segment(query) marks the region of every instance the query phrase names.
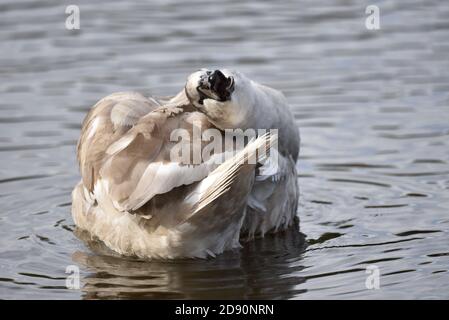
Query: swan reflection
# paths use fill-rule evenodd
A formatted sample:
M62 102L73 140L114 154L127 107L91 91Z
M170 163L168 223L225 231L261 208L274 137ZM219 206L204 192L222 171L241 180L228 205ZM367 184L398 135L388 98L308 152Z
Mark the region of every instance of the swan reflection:
M82 298L87 299L194 299L287 299L292 298L305 291L297 288L306 280L300 276L300 271L304 268L302 264L302 255L306 247L305 237L298 229L298 225L281 233L268 235L264 238L244 243L242 249L227 252L214 259L202 260L146 261L121 257L111 251L100 242L92 239L89 234L78 230L74 233L90 248L91 252L77 251L71 256L76 264L87 269L81 281Z

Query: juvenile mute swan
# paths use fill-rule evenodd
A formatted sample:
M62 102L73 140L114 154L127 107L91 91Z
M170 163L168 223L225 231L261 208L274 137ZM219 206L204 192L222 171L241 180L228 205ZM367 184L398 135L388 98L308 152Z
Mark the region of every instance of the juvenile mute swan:
M296 215L299 192L295 167L299 151L299 132L285 98L280 92L252 81L240 73L223 69L214 71L203 69L190 75L184 88L171 99L148 98L135 92L115 93L100 100L85 117L78 145L78 158L82 179L72 192L72 213L75 224L103 242L111 249L121 254L143 258L206 258L240 246L240 241L285 229L292 225ZM250 132L258 132L254 139L246 139L243 145L237 146L236 139ZM264 135L262 129L271 131ZM229 133L233 134L229 144Z

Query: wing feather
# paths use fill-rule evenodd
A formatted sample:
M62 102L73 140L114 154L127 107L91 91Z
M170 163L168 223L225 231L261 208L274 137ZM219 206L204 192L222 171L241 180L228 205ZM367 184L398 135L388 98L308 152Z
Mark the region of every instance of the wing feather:
M117 140L133 125L142 117L159 106L156 100L147 98L140 94L132 92L121 92L112 94L102 99L94 105L87 115L83 122L81 134L77 147L78 160L84 186L92 193L95 183L98 178L99 171L106 157L106 150L113 142Z
M195 165L185 164L170 158L171 150L178 143L187 144L187 150L193 150L193 140L189 139L178 141L171 141L171 133L176 129L183 128L189 132L189 138L193 136L194 127L201 131L212 127L205 115L198 112L190 113L176 107L164 107L155 110L144 117L118 140L107 149L108 159L104 164L100 172L101 178L108 180L108 193L117 209L121 211L136 211L155 196L168 192L177 187L194 183L203 179L218 166L216 155L208 161L203 161Z

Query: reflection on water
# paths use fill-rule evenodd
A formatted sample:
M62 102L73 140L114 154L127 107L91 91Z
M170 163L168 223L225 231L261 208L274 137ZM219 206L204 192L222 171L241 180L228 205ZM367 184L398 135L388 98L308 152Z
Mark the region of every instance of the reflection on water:
M4 0L0 5L0 244L0 298L265 298L288 299L315 298L448 298L449 228L449 86L449 4L445 1L380 1L381 31L365 30L365 8L372 2L334 0L298 2L221 1L218 5L198 0L186 6L173 1L153 1L149 3L129 1L78 1L81 13L81 30L73 32L64 29L66 3ZM98 99L114 91L135 90L148 94L172 94L182 87L187 74L199 67L233 67L253 78L283 91L292 105L302 136L299 178L302 195L300 201L300 229L246 243L243 248L206 261L147 262L118 257L74 229L70 213L70 192L79 178L75 157L75 146L82 120L89 107ZM65 287L66 267L73 264L80 267L82 289L70 290ZM378 266L382 276L379 290L366 290L366 266Z
M148 262L123 258L112 253L95 241L89 241L89 236L79 232L78 236L87 243L94 254L84 251L76 251L72 257L75 263L86 268L90 272L82 280L82 298L96 299L103 298L130 298L134 299L151 298L202 299L262 298L273 299L291 299L305 290L296 287L306 280L299 274L303 267L301 261L306 244L303 236L295 227L286 232L246 244L242 250L228 252L213 259L204 261L188 259L169 262Z

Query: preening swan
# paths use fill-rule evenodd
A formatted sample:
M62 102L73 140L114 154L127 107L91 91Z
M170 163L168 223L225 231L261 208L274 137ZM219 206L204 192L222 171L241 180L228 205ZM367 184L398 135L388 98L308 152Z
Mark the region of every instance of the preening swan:
M184 88L173 98L146 97L134 92L116 93L101 99L86 116L78 144L78 158L82 179L72 192L72 213L75 224L103 242L111 249L121 254L143 258L203 258L219 254L226 250L240 247L240 241L251 239L256 236L285 229L292 225L296 215L299 192L297 182L296 163L299 151L299 132L285 98L280 92L252 81L240 73L223 69L214 71L203 69L190 75Z

